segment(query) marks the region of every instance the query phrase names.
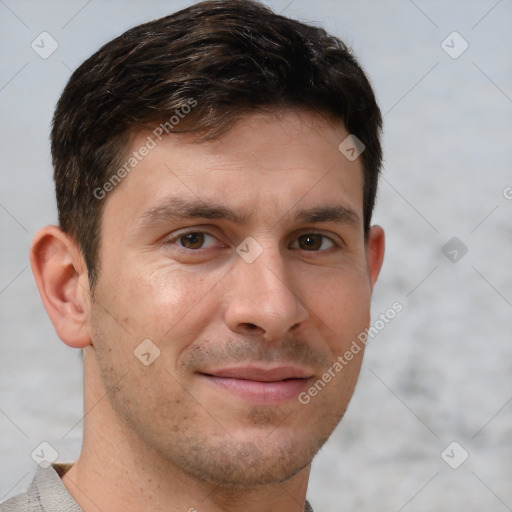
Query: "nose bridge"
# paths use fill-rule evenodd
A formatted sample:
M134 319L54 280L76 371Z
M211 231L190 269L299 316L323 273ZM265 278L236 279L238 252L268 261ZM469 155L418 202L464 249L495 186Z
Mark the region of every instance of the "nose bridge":
M282 336L292 328L307 319L307 313L298 296L289 277L289 270L279 248L269 243L261 247L259 255L252 261L244 259L243 253L235 263L232 286L229 296L226 319L231 330L237 331L256 326L269 337Z
M252 264L248 265L241 269L242 273L246 274L248 279L253 281L252 284L254 290L255 298L262 297L268 302L275 298L277 299L280 295L287 296L294 296L287 274L287 270L283 259L278 250L266 248L262 253Z

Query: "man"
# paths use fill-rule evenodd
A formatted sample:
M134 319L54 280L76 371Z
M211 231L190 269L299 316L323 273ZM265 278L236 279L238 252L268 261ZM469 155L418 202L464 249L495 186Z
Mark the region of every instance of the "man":
M31 263L42 300L60 338L69 346L83 350L85 419L82 452L75 464L40 465L28 492L1 504L0 511L227 511L289 512L311 510L305 498L312 459L343 416L356 384L364 350L359 346L343 364L338 361L368 327L371 293L383 261L384 235L380 227L370 225L381 161L380 134L381 116L367 77L343 43L322 30L276 15L260 4L245 0L216 0L199 3L175 14L129 30L100 49L74 72L57 105L52 132L52 149L60 227L48 226L38 232L31 248Z

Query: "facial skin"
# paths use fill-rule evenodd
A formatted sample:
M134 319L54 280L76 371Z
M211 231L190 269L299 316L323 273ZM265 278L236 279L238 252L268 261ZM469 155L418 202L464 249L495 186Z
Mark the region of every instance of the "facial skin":
M382 229L374 226L365 242L362 217L363 189L361 158L351 163L337 148L348 134L309 112L250 115L220 140L197 144L188 136L175 134L160 142L106 199L102 222L99 278L91 300L85 265L73 242L55 227L44 228L34 240L31 262L44 302L61 338L71 346L84 348L85 415L83 454L62 481L84 510L143 510L151 499L151 510L161 510L303 510L310 462L344 414L358 378L363 350L305 406L296 397L315 383L370 323L369 310L372 289L381 267L385 242ZM152 364L145 367L133 352L147 338L161 351ZM127 154L144 144L146 132L135 136Z

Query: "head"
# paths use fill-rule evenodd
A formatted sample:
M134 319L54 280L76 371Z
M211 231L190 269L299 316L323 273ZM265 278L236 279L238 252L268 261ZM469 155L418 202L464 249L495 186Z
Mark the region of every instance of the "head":
M232 486L247 486L287 480L305 468L340 420L353 393L364 349L342 371L334 372L332 366L369 323L370 298L383 258L383 233L371 221L382 157L380 143L381 116L367 77L345 44L323 30L275 14L261 4L245 0L212 0L134 28L110 42L82 64L71 77L57 105L52 129L52 149L60 227L44 228L33 242L31 260L43 300L60 337L71 346L85 349L86 388L91 400L106 393L109 399L101 408L117 435L132 439L163 464L178 468L196 478ZM329 370L336 376L306 405L297 398ZM350 134L364 143L364 150L357 159L348 158L337 148Z
M336 124L343 123L348 133L356 135L366 146L362 159L364 176L363 214L365 230L369 229L382 157L379 137L381 116L368 80L348 48L339 40L316 28L275 14L259 3L243 0L204 2L161 19L133 28L107 44L82 64L71 77L58 103L53 122L52 149L60 227L76 240L85 257L92 287L101 268L98 257L101 240L101 218L106 198L112 191L106 183L116 184L116 173L128 160L131 137L143 128L160 128L152 138L158 140L169 133L191 133L200 140L215 139L228 132L239 119L250 113L288 108L311 111ZM129 172L136 167L128 164Z

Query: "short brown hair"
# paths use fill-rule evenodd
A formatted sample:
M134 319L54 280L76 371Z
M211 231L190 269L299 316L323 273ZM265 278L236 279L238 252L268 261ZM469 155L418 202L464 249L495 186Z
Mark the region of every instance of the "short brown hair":
M198 141L223 136L244 114L263 109L298 108L316 112L336 122L343 122L348 132L355 135L363 142L364 188L363 208L365 233L369 230L382 158L380 139L382 119L369 81L346 45L323 30L276 14L260 3L250 0L209 0L194 5L169 16L135 27L103 46L74 72L62 93L54 114L51 143L60 227L75 239L84 256L92 289L98 274L101 216L104 203L94 191L106 183L120 164L131 134L144 127L168 126L170 118L180 112L189 112L172 126L172 131L197 133Z

